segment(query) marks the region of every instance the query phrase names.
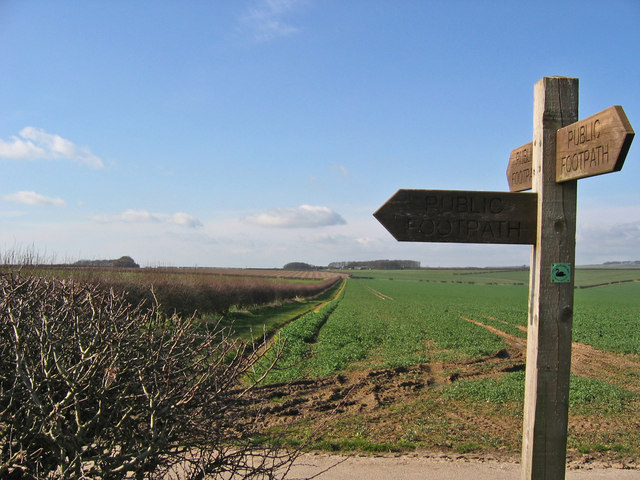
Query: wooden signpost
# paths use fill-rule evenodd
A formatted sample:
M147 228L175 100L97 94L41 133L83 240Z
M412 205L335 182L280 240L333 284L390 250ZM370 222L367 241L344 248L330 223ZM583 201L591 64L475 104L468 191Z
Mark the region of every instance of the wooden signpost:
M511 192L516 192L528 190L532 189L532 175L533 177L532 164L533 141L515 149L511 153L509 160L507 171L507 178Z
M587 118L558 130L556 136L556 182L563 182L616 171L621 169L634 136L634 132L621 106L614 106Z
M398 241L533 244L531 256L521 480L560 480L565 478L573 309L577 184L577 179L620 170L635 134L621 107L615 106L578 122L578 78L544 77L534 86L534 111L533 142L514 149L510 155L507 173L510 192L532 189L533 193L516 193L424 190L399 190L374 215Z
M588 118L559 129L556 133L556 152L555 157L556 173L555 178L556 182L563 182L621 170L634 136L634 132L621 106L613 106ZM532 189L533 174L532 163L533 141L513 150L510 155L507 171L507 178L511 192L519 192Z
M503 244L534 244L536 236L536 216L537 195L529 193L520 193L428 190L400 190L373 215L398 241L420 242L494 243Z

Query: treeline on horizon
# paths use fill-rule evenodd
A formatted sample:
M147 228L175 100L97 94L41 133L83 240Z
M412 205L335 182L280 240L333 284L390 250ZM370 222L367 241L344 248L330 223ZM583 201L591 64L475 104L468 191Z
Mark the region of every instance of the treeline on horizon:
M421 265L419 261L407 260L373 260L371 261L354 261L332 262L326 267L321 267L302 262L292 262L287 264L282 268L285 270L315 270L328 268L329 269L350 269L393 270L420 269Z
M388 260L359 261L337 262L329 263L329 269L361 269L384 270L396 270L417 269L421 269L421 264L419 261L407 260Z
M132 257L128 256L123 256L117 259L107 260L80 260L75 262L71 264L72 266L91 267L104 267L127 268L140 268L140 265L134 261Z

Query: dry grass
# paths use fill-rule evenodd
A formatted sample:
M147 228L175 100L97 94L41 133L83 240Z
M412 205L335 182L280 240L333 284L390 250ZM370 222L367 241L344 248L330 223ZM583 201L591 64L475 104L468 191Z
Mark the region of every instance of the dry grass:
M136 305L143 301L150 305L154 303L154 295L164 313L171 314L191 315L195 312L202 314L224 314L232 308L246 308L252 306L277 303L296 298L307 298L323 292L341 278L338 274L309 271L302 272L275 270L168 268L151 268L131 269L100 267L82 267L51 265L30 265L12 266L6 265L0 268L5 271L14 271L18 269L23 273L49 279L69 279L98 286L104 289L123 293L131 304Z

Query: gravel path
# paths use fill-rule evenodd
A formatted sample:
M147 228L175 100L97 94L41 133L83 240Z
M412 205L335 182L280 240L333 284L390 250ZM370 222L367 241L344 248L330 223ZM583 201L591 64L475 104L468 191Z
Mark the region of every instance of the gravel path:
M320 454L306 454L300 457L287 476L287 480L308 478L314 475L317 480L473 480L511 480L518 479L520 475L520 464L513 462L507 462L489 459L441 456L408 455L400 456L340 456L318 453ZM589 464L581 464L570 467L566 474L566 480L640 480L640 470L623 469L621 465L606 468Z

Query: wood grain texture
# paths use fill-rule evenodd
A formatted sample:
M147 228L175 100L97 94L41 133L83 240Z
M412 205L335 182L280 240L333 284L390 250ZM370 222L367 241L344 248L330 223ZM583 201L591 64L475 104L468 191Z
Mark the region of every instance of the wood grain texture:
M569 263L575 269L575 241L577 181L570 181L560 184L555 181L556 130L576 121L578 112L578 79L562 77L544 77L534 86L534 131L532 168L536 172L533 176L533 191L538 193L538 212L537 241L532 250L526 371L525 404L523 427L522 480L559 480L565 478L565 473L572 321L573 317L573 275L568 283L553 283L551 276L552 263Z
M561 182L619 171L622 167L634 136L634 132L621 106L612 106L592 116L557 130L556 145L556 181Z
M532 159L533 141L515 149L511 152L507 169L507 176L510 192L518 192L532 189Z
M373 215L398 241L417 242L488 243L499 244L534 244L536 240L537 195L532 193L519 193L476 191L426 190L400 189Z

